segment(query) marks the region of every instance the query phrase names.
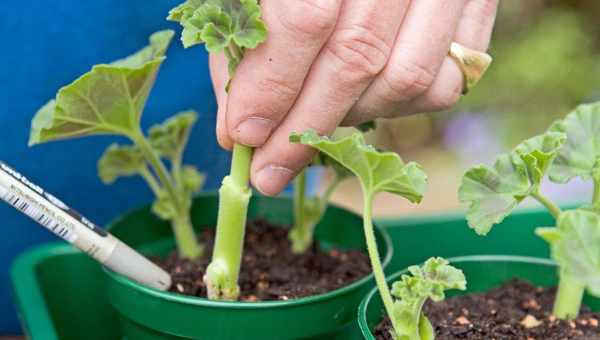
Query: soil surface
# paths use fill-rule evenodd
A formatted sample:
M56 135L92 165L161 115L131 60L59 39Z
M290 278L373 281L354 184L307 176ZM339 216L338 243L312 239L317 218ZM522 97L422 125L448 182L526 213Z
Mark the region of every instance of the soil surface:
M572 321L564 321L555 319L551 313L556 288L547 289L539 288L521 280L513 280L498 288L493 289L483 294L474 294L453 297L438 303L429 302L424 306L424 311L436 329L436 340L472 339L477 340L562 340L566 339L577 340L600 340L600 313L592 313L584 305L578 318ZM385 320L376 327L375 333L377 340L392 340L389 332L391 325L386 315Z
M331 250L327 252L320 250L317 242L303 254L292 253L288 235L288 229L275 226L264 220L248 221L239 283L241 290L240 300L249 301L286 300L325 293L350 284L370 274L371 270L367 254L359 250ZM175 251L166 258L153 260L172 275L173 284L170 290L184 295L206 297L206 288L202 280L206 268L210 261L215 234L214 228L206 228L199 237L206 246L205 257L194 261L181 259Z

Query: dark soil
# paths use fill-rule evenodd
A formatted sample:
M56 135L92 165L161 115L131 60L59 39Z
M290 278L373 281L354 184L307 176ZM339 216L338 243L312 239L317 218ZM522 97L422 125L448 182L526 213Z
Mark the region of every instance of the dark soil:
M292 253L288 236L288 229L275 226L264 220L248 221L239 283L241 290L240 300L249 301L286 300L325 293L347 285L368 275L371 271L367 254L359 250L331 250L327 252L320 250L317 241L307 252L299 255ZM205 257L194 261L181 259L175 251L165 259L155 259L156 263L172 274L173 283L170 291L191 296L206 297L206 288L202 280L206 268L210 261L215 233L214 228L206 228L200 236L206 246Z
M428 302L423 310L434 326L436 331L436 340L452 340L459 339L482 340L562 340L566 339L577 340L600 340L600 313L591 313L587 307L583 307L577 320L565 321L555 319L551 314L555 292L555 288L549 289L537 288L526 282L518 280L513 280L498 288L493 289L483 294L476 294L457 296L438 303ZM376 327L375 333L377 340L392 340L389 332L391 325L386 315L385 320Z

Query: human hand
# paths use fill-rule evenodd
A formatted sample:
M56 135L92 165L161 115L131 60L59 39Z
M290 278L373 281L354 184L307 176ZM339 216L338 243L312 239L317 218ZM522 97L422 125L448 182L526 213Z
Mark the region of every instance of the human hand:
M322 135L329 135L340 125L355 125L378 118L388 118L415 113L440 111L451 107L459 100L463 87L463 75L455 61L447 55L452 41L476 50L485 51L488 47L499 0L262 0L263 18L269 30L267 41L254 50L248 50L238 68L227 94L224 90L228 75L225 55L210 56L211 73L218 101L217 135L220 145L229 149L235 143L256 147L251 170L251 181L258 190L267 195L276 195L314 157L314 150L302 145L289 143L289 133L313 129Z

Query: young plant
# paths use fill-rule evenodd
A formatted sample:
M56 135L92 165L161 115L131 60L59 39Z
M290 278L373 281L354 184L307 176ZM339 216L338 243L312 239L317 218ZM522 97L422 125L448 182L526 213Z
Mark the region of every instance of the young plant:
M324 215L331 196L341 182L352 175L351 173L338 163L323 153L318 153L313 162L312 166L324 166L333 170L333 180L328 185L323 194L310 197L306 195L306 168L296 177L294 184L294 224L288 235L292 246L292 251L298 254L303 253L310 248L313 243L315 228Z
M185 48L204 43L209 53L224 53L229 62L230 82L247 49L255 47L266 39L266 27L261 18L261 9L256 0L187 0L169 12L168 20L179 22L183 28L181 39ZM251 193L249 185L250 165L253 148L235 143L233 149L232 162L230 175L224 178L221 186L217 228L212 260L207 269L204 279L210 299L236 300L239 296L238 278L240 269L245 231L247 210ZM228 91L229 82L226 87Z
M399 195L414 203L420 202L426 187L427 177L419 165L413 162L405 164L398 154L390 152L381 152L366 144L363 136L360 132L338 140L332 140L327 137L318 136L314 131L310 130L300 134L294 134L290 135L290 141L310 146L329 157L344 167L358 178L362 189L364 202L363 215L363 224L368 253L377 286L387 313L392 322L396 339L408 339L413 340L422 338L405 338L410 334L414 334L415 329L419 329L420 317L404 316L405 309L400 307L402 302L396 305L386 281L377 246L372 220L372 206L374 196L380 192L387 192ZM451 271L434 259L425 270L443 268L443 272ZM414 297L419 294L411 294L411 298L403 293L399 295L407 304L416 304ZM453 279L448 281L449 287L462 287L458 282ZM420 280L428 284L433 284L428 275L428 280ZM403 312L398 316L397 311ZM405 321L412 318L412 322ZM395 292L401 292L400 288Z
M310 248L313 243L314 237L314 231L317 225L324 215L331 196L340 183L344 180L352 176L351 172L334 160L323 153L319 152L315 157L311 166L319 166L328 168L333 170L333 179L326 188L323 194L312 197L308 197L306 193L306 173L307 169L305 169L298 174L294 182L294 224L289 233L289 239L292 245L292 251L295 253L303 253ZM359 131L366 132L376 128L375 120L362 124L356 127Z
M134 144L125 146L114 144L107 149L98 164L99 174L104 183L111 183L121 176L141 175L155 194L156 200L152 208L157 215L171 222L180 255L186 258L196 258L202 254L203 248L196 238L190 219L192 194L199 190L204 179L193 166L182 166L182 159L191 129L196 120L196 113L190 111L181 113L152 128L147 138L140 127L142 113L167 49L173 36L174 31L166 30L152 34L149 39L150 44L136 53L124 59L108 64L97 65L73 82L59 90L55 98L42 107L33 118L29 143L33 145L58 140L96 135L115 135L127 137ZM162 159L169 159L171 167L169 171Z
M430 258L421 266L412 266L408 268L408 274L403 275L399 281L393 283L391 293L396 299L393 304L390 320L394 326L393 338L397 340L433 340L435 336L434 328L421 310L428 298L435 302L442 301L445 297L445 290L454 289L466 290L466 280L462 271L449 265L448 261L442 258Z
M578 314L585 288L593 295L600 296L600 161L600 103L579 106L564 119L554 123L546 133L532 138L518 145L512 152L498 156L494 167L480 166L470 169L463 178L459 193L459 197L462 202L469 204L467 219L470 227L483 236L488 233L493 225L501 222L521 202L527 197L532 197L545 206L556 220L556 228L538 228L535 232L550 244L552 257L558 263L560 279L553 312L558 318L565 319L575 318ZM540 192L540 184L547 174L552 182L565 183L578 176L585 180L594 180L594 193L591 205L564 212Z

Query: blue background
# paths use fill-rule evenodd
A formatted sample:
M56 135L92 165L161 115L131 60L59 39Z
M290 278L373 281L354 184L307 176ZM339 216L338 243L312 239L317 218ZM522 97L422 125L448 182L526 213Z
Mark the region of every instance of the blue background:
M52 143L28 148L27 143L31 119L38 108L54 96L58 88L69 83L96 63L107 62L124 57L145 45L150 33L166 28L180 29L177 25L164 20L169 9L178 4L179 0L144 0L36 1L5 1L0 15L0 32L3 38L0 56L0 158L99 224L103 224L132 207L149 202L153 198L142 181L136 178L121 180L109 187L103 185L96 176L96 163L104 148L116 139L111 137L96 137ZM207 188L216 187L228 165L229 155L218 148L214 132L216 105L208 74L207 55L201 46L184 51L178 39L174 39L143 116L144 127L148 127L181 110L192 108L200 112L200 118L193 133L186 159L208 174ZM21 333L10 297L9 266L15 255L36 244L55 239L52 235L5 205L0 203L0 217L2 232L0 243L0 334Z

